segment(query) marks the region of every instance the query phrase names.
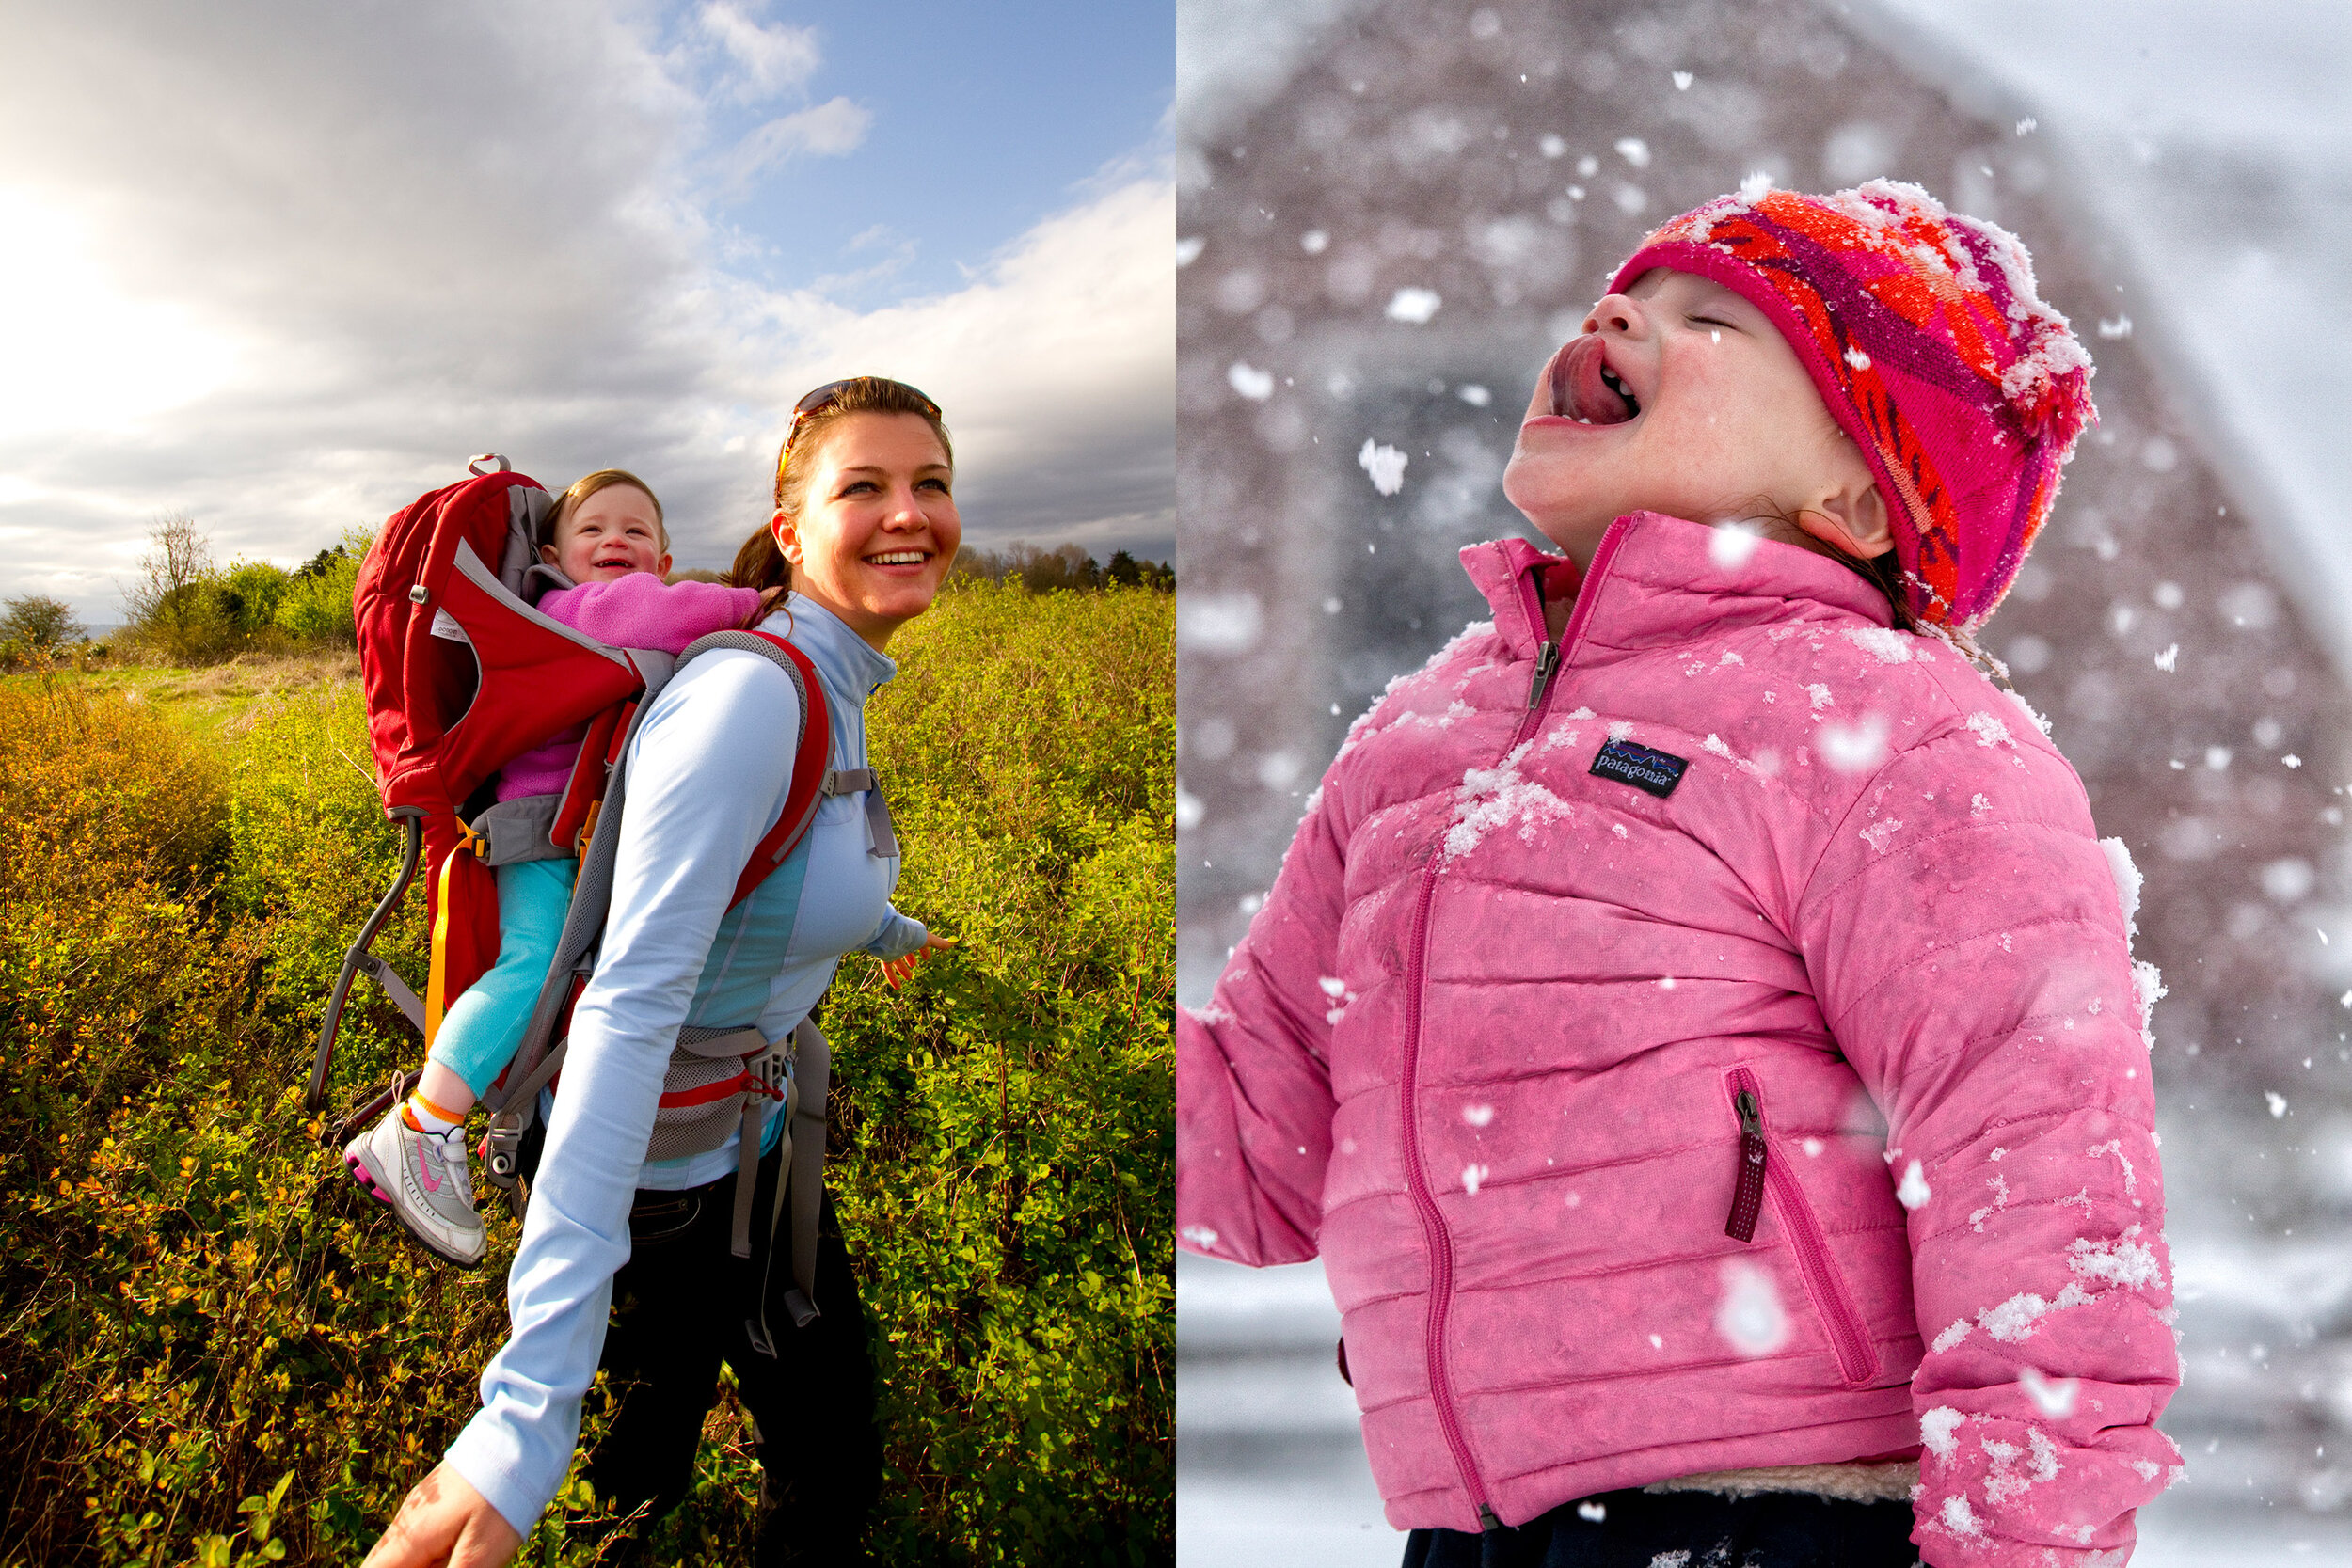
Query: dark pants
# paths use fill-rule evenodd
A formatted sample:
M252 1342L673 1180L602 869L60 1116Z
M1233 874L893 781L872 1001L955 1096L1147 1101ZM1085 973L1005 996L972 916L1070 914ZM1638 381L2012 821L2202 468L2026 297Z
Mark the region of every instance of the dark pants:
M1766 1493L1737 1498L1711 1492L1648 1493L1629 1488L1563 1505L1519 1527L1476 1533L1440 1529L1413 1530L1408 1539L1403 1568L1650 1568L1662 1558L1679 1568L1914 1568L1919 1558L1909 1538L1915 1516L1908 1501L1857 1502L1794 1493Z
M746 1333L771 1248L761 1224L770 1212L782 1162L773 1151L758 1166L752 1259L732 1258L730 1241L736 1176L682 1193L640 1190L631 1214L632 1258L614 1278L614 1316L601 1360L620 1406L588 1469L596 1493L627 1511L645 1501L656 1518L682 1500L691 1485L701 1428L716 1400L720 1364L733 1368L740 1400L749 1412L772 1511L761 1527L758 1560L763 1564L863 1562L857 1544L879 1496L882 1455L875 1417L869 1330L828 1198L823 1209L815 1286L819 1316L804 1328L795 1328L782 1302L789 1278L787 1217L768 1294L767 1324L778 1354L772 1358L754 1351Z

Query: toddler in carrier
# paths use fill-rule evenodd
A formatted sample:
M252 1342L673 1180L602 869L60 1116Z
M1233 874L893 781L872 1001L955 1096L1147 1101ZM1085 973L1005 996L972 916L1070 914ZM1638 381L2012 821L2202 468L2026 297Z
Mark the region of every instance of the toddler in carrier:
M2016 575L2090 407L2088 359L2010 234L1947 211L1917 186L1878 181L1834 196L1725 197L1672 220L1644 243L1533 389L1503 491L1561 554L1513 538L1461 552L1494 617L1472 625L1355 722L1209 1004L1177 1016L1180 1244L1246 1265L1324 1259L1375 1479L1413 1568L1740 1563L1754 1568L2120 1564L2131 1551L2134 1513L2179 1472L2155 1421L2178 1380L2149 1069L2156 975L2127 951L2139 879L2119 841L2099 841L2080 782L2027 708L1978 673L1971 638Z
M349 1167L431 1251L453 1262L471 1266L484 1255L485 1230L473 1207L463 1121L476 1101L514 1057L562 933L579 862L558 857L496 867L500 935L498 961L450 1006L437 1032L418 1088L344 1150ZM672 562L661 506L644 482L624 470L605 468L579 480L559 499L540 558L572 584L545 593L537 610L607 644L678 653L708 632L755 624L766 607L760 590L693 581L663 582ZM499 775L500 801L564 791L584 735L576 729L512 760Z

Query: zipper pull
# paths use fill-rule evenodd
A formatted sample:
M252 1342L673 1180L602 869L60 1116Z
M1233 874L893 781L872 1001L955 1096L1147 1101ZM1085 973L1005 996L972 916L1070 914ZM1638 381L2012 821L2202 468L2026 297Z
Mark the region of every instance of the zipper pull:
M1734 1098L1740 1126L1740 1153L1737 1187L1724 1233L1743 1243L1752 1242L1763 1197L1766 1175L1767 1148L1759 1102L1754 1091L1742 1087Z
M1559 664L1560 655L1558 643L1548 640L1541 646L1535 661L1534 673L1527 703L1527 710L1532 713L1538 706Z
M1478 1513L1482 1533L1501 1529L1504 1528L1499 1517L1487 1504L1482 1502L1479 1506Z

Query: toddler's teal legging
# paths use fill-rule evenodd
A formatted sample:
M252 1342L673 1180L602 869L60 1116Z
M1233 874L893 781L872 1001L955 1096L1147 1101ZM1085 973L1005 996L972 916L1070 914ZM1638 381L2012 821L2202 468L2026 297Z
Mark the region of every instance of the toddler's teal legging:
M496 868L501 940L497 962L448 1008L428 1056L461 1078L477 1100L514 1058L560 939L578 866L577 859L562 858L511 863Z

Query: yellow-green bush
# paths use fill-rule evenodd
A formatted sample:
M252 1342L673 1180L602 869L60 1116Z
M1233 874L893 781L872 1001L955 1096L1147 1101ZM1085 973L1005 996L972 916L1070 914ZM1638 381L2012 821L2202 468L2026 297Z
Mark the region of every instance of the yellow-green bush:
M377 810L356 684L326 683L274 699L223 742L197 743L137 702L27 676L0 683L0 1113L20 1134L0 1148L0 1468L8 1480L0 1563L351 1562L472 1411L474 1375L504 1334L503 1278L516 1227L494 1210L487 1266L469 1275L434 1264L353 1191L298 1105L321 996L352 933L390 879L400 840ZM957 591L892 645L904 672L871 705L872 745L910 852L899 904L964 944L894 993L864 959L846 964L824 1015L838 1053L833 1187L876 1325L889 1465L876 1553L889 1561L1162 1560L1171 1547L1170 1179L1173 721L1171 600L1144 591L1034 596L982 584ZM653 1546L662 1561L745 1559L756 1486L744 1423L726 1406L707 1426L698 1490ZM338 1053L337 1099L345 1104L417 1054L413 1035L363 981ZM575 1483L526 1555L540 1562L593 1561L612 1528ZM421 980L421 893L376 948Z

